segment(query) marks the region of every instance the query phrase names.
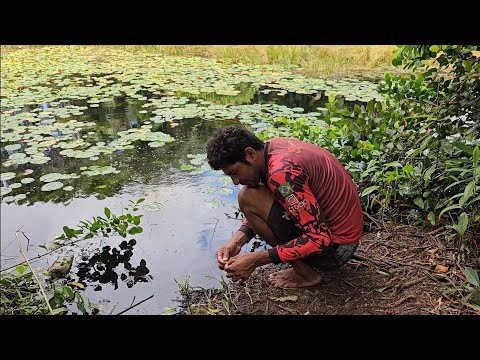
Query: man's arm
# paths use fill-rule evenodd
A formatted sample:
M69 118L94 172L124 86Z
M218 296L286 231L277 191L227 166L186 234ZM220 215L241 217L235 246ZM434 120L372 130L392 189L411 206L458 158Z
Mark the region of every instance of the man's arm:
M237 232L241 232L245 235L246 239L245 244L249 242L256 234L253 228L249 226L248 222L246 217L244 217L242 224L238 230Z
M298 228L303 231L302 235L288 242L269 249L268 251L273 263L288 262L321 252L331 244L331 236L330 231L327 226L325 217L308 183L308 177L299 167L294 164L287 165L283 163L283 168L273 172L268 182L268 186L272 191L275 198L283 207L292 218Z

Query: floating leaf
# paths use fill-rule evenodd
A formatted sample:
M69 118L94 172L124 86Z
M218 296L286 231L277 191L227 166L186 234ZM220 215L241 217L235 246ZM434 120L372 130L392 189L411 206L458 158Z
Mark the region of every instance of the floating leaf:
M152 212L160 210L162 206L162 204L158 203L149 203L151 204L146 204L141 207L146 211L151 212Z
M13 172L8 172L6 173L1 173L0 175L0 179L1 181L5 180L9 180L14 178L15 177L15 173Z
M209 208L214 208L218 207L222 204L221 200L217 199L209 199L204 202L204 205Z
M8 187L0 187L0 196L2 196L6 195L12 191L12 189Z
M194 168L193 165L189 164L184 164L186 165L183 165L179 168L182 170L186 171L190 170Z
M65 185L63 183L59 182L51 182L42 186L41 191L53 191L61 188Z
M233 189L224 187L220 189L219 192L221 194L229 195L233 193Z
M21 183L24 184L28 184L33 182L36 180L33 178L28 177L26 178L21 179Z

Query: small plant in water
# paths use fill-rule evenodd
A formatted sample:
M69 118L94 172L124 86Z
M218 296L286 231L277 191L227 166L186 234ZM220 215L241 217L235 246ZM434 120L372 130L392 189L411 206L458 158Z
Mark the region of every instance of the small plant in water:
M93 218L92 221L85 220L80 222L76 229L69 228L68 226L64 226L63 229L64 233L56 237L52 243L47 245L39 245L49 251L67 244L63 243L67 240L81 240L91 238L98 236L108 237L117 234L125 238L128 234L133 235L138 234L143 232L143 228L139 226L142 215L134 215L133 213L138 211L138 205L146 199L142 198L135 202L129 199L130 204L123 209L128 212L119 216L113 214L109 208L105 207L104 210L105 217L98 216Z

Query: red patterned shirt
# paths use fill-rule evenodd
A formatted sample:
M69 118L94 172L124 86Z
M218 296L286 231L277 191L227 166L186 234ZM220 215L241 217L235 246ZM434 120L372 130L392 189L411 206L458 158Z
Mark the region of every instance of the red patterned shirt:
M273 138L266 142L265 152L266 164L266 185L273 193L275 199L285 209L302 233L299 237L270 249L269 253L274 263L290 261L318 253L332 242L340 244L347 244L359 241L362 234L362 224L363 218L360 200L356 187L351 177L337 158L325 149L315 145L295 139L285 138ZM245 232L245 226L249 227L246 217L240 230Z

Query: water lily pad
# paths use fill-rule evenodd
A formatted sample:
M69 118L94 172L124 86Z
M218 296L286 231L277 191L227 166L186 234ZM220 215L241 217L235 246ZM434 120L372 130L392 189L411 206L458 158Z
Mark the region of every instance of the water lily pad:
M13 190L9 187L0 187L0 196L3 196L11 192Z
M206 193L208 194L213 193L217 191L217 188L214 186L207 186L201 189L202 193Z
M142 209L149 212L152 212L160 210L162 206L163 205L157 202L153 202L155 203L146 204L142 206Z
M28 177L26 178L21 179L21 183L24 184L28 184L33 182L36 180L33 178Z
M17 150L21 148L21 145L19 144L11 144L4 147L4 149L8 151L12 151Z
M224 187L220 189L219 192L221 194L229 195L233 193L233 189L225 187Z
M218 199L214 198L216 199L209 199L204 202L204 205L209 208L214 208L219 207L222 203L222 201Z
M17 201L21 201L20 200L26 199L27 195L22 193L23 194L18 194L13 198Z
M190 170L194 168L193 165L189 164L185 164L181 166L180 169L186 171Z
M9 180L14 178L15 177L15 173L13 172L8 172L6 173L1 173L0 175L0 179L1 181L5 180Z
M56 181L55 182L51 182L46 184L42 186L41 191L53 191L61 188L65 185L63 183Z
M62 189L65 191L70 191L74 190L74 187L69 185L70 186L66 186Z

